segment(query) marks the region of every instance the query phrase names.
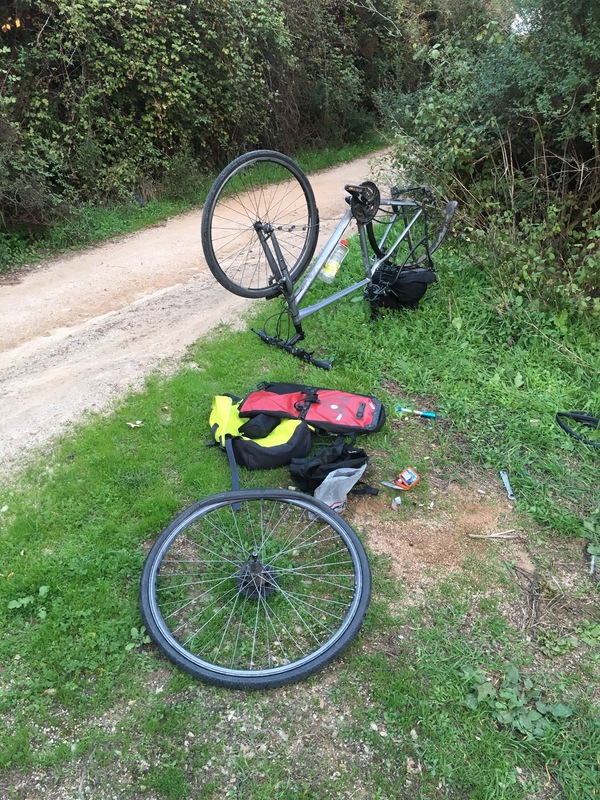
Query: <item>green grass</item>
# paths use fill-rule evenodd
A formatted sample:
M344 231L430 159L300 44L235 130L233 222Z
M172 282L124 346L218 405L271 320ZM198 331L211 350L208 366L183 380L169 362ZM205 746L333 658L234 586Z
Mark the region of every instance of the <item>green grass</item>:
M506 798L537 797L544 786L552 783L555 797L594 796L599 735L597 721L587 714L585 694L571 707L557 702L564 697L555 675L544 675L530 660L528 643L501 620L473 603L473 590L483 588L474 574L468 587L458 590L455 582L430 591L425 619L421 607L389 621L390 638L398 638L398 630L403 632L392 664L389 658L374 653L362 659L358 680L370 686L371 702L368 708L362 707L363 728L377 726L372 737L388 755L388 774L379 776L392 796L398 765L394 752L401 748L413 764L399 779L405 778L406 797L433 797ZM543 697L558 716L545 711L543 735L528 734L519 723L537 714L534 697ZM496 687L492 704L469 702L481 684L471 677L476 670L487 677L486 687ZM511 692L501 688L501 681L515 672L515 663L524 664L518 690ZM573 749L569 737L575 734L580 743ZM496 706L509 704L503 716ZM471 622L477 608L477 625ZM523 681L534 686L523 690ZM377 738L385 734L382 745ZM503 701L502 692L510 698Z
M337 360L328 374L264 345L252 333L221 330L191 349L179 373L170 379L153 377L109 415L96 417L57 445L52 458L32 465L0 491L0 720L0 794L11 799L31 795L33 782L70 797L177 798L373 798L505 800L591 800L599 796L598 595L581 552L587 541L598 542L593 513L598 503L598 452L567 437L553 421L556 409L600 409L598 334L583 318L564 335L551 319L498 303L492 277L476 269L460 241L438 257L440 277L417 312L388 313L371 323L366 302L342 302L306 320L307 346ZM395 518L379 498L362 500L385 525L398 520L420 525L433 498L444 526L452 509L432 492L440 482L494 486L502 498L498 469L507 468L517 497L516 525L527 531L527 545L538 570L537 584L524 590L501 542L484 557L467 558L455 574L425 569L416 584L393 573L392 555L372 555L374 598L358 641L330 667L301 684L265 693L243 694L202 685L176 669L147 642L138 611L138 582L147 547L184 506L231 485L226 457L216 448L206 448L211 397L221 392L244 393L266 378L372 392L386 402L390 419L382 431L360 442L373 456L367 477L374 485L411 461L423 479ZM242 474L244 486L287 486L289 474L285 470ZM399 422L394 405L423 405L440 414L433 426L413 418ZM533 591L545 614L536 626L519 625ZM259 307L256 326L275 310L270 302ZM559 568L570 578L554 588ZM342 271L358 269L352 255ZM368 543L367 525L359 531Z
M202 205L215 177L190 164L190 172L174 175L171 187L166 178L164 186L142 206L132 196L125 201L103 206L85 205L72 211L70 217L41 232L0 232L0 275L48 257L54 257L66 252L105 241L116 236L132 233ZM293 155L305 171L315 171L357 158L385 145L383 138L375 132L360 141L342 146L303 151Z
M371 323L365 302L348 302L342 312L311 316L305 325L309 342L327 342L322 350L342 364L346 381L378 388L381 375L393 402L406 406L415 395L430 398L441 418L452 423L468 439L467 458L498 470L508 469L522 505L537 519L569 534L582 535L582 520L598 506L597 473L597 451L568 437L555 422L556 411L578 408L597 414L600 407L600 334L598 324L582 319L562 334L560 322L549 312L542 316L538 310L502 304L493 280L473 264L465 247L447 248L440 258L442 272L439 284L426 296L418 312L384 312L383 318ZM588 429L585 435L600 442L599 432ZM354 275L360 274L354 249Z

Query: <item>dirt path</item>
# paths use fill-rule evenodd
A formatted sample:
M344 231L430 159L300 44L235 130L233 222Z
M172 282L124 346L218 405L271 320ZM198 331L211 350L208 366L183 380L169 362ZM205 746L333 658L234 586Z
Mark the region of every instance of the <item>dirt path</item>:
M134 234L71 256L45 263L21 275L15 283L0 283L0 463L4 472L80 419L85 411L100 411L129 389L140 385L144 377L157 368L174 368L187 347L218 324L236 325L250 302L229 294L217 284L204 262L200 244L200 209ZM322 236L331 230L344 211L343 184L372 176L382 154L377 154L310 176L322 220Z

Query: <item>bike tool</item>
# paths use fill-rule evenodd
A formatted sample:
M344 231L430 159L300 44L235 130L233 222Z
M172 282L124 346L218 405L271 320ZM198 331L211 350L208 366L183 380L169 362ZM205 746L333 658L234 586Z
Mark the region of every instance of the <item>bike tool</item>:
M515 496L508 477L508 473L504 470L500 471L500 476L503 482L507 492L507 496L509 500L515 500Z
M403 491L407 491L413 488L418 484L420 477L416 471L411 467L408 467L399 474L393 482L383 481L381 484L389 488L398 489Z
M437 415L433 412L428 411L416 410L407 407L397 406L396 409L399 412L406 414L413 414L421 417L435 419Z

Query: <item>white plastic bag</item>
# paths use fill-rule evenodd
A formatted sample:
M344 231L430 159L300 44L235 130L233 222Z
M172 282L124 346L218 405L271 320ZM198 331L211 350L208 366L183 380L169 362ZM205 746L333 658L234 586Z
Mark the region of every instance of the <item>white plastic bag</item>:
M342 514L346 508L347 504L347 496L356 483L361 479L367 467L365 463L362 467L353 469L347 468L341 468L330 472L322 483L318 486L314 492L314 496L329 506L338 513Z

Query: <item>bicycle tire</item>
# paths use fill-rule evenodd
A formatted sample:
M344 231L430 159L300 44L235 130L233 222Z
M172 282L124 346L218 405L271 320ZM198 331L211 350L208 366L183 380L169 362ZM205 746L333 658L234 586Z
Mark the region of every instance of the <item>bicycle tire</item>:
M251 489L213 495L187 508L161 533L147 556L140 583L141 614L147 631L161 652L182 669L207 683L238 689L266 689L302 680L327 665L343 651L357 635L367 610L371 591L371 576L368 558L358 536L343 518L315 498L287 489Z
M201 236L203 251L210 270L219 283L230 292L246 298L271 298L282 291L276 283L255 228L255 223L272 224L293 284L301 276L313 256L318 239L319 221L313 190L305 174L291 158L277 151L259 150L247 153L235 159L217 177L208 195L202 215Z
M392 209L384 203L380 205L376 220L378 228L374 228L373 221L367 224L367 234L371 247L377 258L383 258L387 255L400 267L417 267L430 265L431 257L441 244L450 228L457 204L454 200L444 203L424 187L420 189L399 190L399 195L405 195L404 199L415 204L407 209L407 218L400 217L386 235L384 226L392 215ZM406 226L408 218L420 207L422 214L412 226L409 235L396 249L390 249L389 242L394 242L394 237L399 235ZM415 194L423 194L421 198L415 196Z

